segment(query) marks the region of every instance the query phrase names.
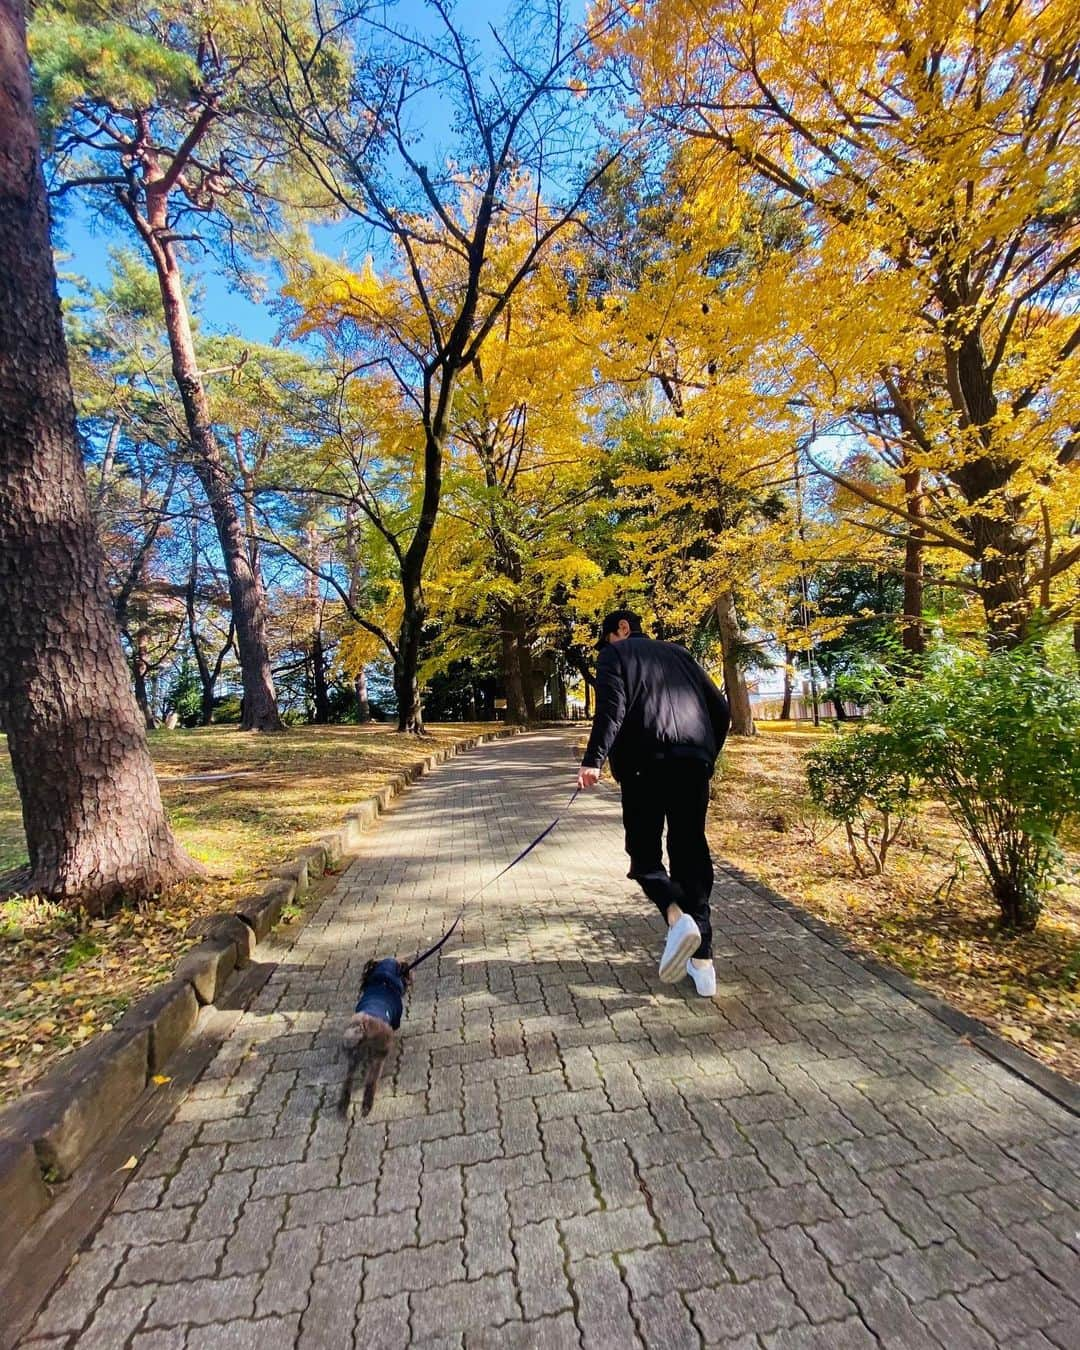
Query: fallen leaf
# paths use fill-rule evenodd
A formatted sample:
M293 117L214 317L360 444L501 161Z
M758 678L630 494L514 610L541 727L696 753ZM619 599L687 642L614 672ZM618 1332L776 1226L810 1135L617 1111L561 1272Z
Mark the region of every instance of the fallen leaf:
M172 1081L170 1076L158 1074L152 1076L152 1081L156 1084L163 1085Z
M131 1155L117 1170L131 1170L138 1166L138 1159L135 1155Z

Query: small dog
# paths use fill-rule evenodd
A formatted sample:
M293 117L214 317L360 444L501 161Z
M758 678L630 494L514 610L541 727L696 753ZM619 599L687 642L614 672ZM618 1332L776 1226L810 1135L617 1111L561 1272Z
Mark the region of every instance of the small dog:
M354 1013L344 1034L342 1044L347 1063L346 1075L338 1105L339 1114L346 1115L351 1099L354 1080L365 1052L368 1059L360 1114L365 1118L372 1108L379 1079L401 1023L404 995L411 983L412 975L411 965L393 958L378 960L370 960L364 968L359 998Z

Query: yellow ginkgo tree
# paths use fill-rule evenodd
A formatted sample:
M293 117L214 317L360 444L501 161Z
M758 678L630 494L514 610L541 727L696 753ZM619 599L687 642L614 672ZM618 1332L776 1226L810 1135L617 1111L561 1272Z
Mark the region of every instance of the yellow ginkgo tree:
M773 254L746 289L744 359L755 391L798 414L815 471L840 485L903 544L932 550L938 577L960 586L973 599L966 626L983 628L994 646L1012 646L1039 624L1064 621L1077 613L1077 460L1080 443L1080 328L1074 306L1080 251L1080 124L1076 117L1080 30L1065 3L957 5L948 0L905 0L888 6L845 0L724 0L705 6L672 0L600 6L598 13L614 27L610 55L628 66L645 115L677 141L688 208L711 228L734 227L763 200L797 222L801 246ZM856 428L876 439L891 482L847 475L823 436Z

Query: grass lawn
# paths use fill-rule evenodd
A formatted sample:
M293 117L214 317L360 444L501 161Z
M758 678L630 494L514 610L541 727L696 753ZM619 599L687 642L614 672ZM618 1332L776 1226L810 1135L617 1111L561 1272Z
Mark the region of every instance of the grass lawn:
M98 1031L106 1029L133 998L169 974L182 951L192 944L186 930L200 917L226 908L257 887L272 867L337 824L347 809L373 792L402 767L427 755L433 743L455 742L495 724L431 724L431 740L421 743L381 726L296 727L283 736L262 736L225 728L151 733L150 744L170 819L186 850L208 867L209 877L180 886L164 903L141 910L124 908L107 919L87 922L63 907L15 898L0 902L0 1102L17 1094L54 1061ZM0 736L0 873L26 863L20 810L4 739ZM227 778L201 782L181 781L201 774L230 774Z
M927 804L894 846L884 877L857 877L841 829L816 816L806 794L802 763L806 750L834 732L803 724L763 723L756 738L729 740L714 784L710 828L714 851L845 932L852 941L908 974L1064 1074L1080 1079L1080 886L1063 886L1052 892L1035 933L1007 938L996 929L996 907L986 890L974 859L940 803Z

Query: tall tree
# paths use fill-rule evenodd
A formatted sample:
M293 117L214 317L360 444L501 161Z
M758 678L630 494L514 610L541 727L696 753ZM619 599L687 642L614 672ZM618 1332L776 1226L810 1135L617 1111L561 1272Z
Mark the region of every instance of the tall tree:
M1077 608L1076 464L1080 449L1080 330L1073 301L1080 269L1079 124L1075 116L1080 33L1068 5L906 0L883 6L852 0L822 0L810 9L799 0L724 0L704 7L659 0L644 6L619 2L605 12L625 25L619 42L634 84L665 137L681 136L684 179L703 218L739 214L746 189L765 194L803 222L806 246L797 256L777 256L746 298L748 351L758 379L822 432L869 407L881 411L908 446L894 492L847 479L853 494L890 515L893 532L935 546L961 584L973 587L991 643L1006 647L1022 640L1038 607L1049 622L1071 619ZM827 453L814 455L817 472L836 476ZM750 329L771 339L753 348Z
M57 191L76 190L104 213L125 219L148 254L160 287L174 376L182 401L192 461L209 505L225 563L243 685L243 728L265 731L282 730L275 697L266 629L266 603L251 558L232 477L216 433L192 327L182 263L185 248L220 237L234 260L246 226L271 212L273 177L280 165L269 124L255 112L261 81L256 19L248 6L235 0L212 0L195 8L172 0L164 5L122 0L106 8L104 22L98 6L85 0L52 0L36 12L32 43L40 96L52 134L52 169ZM291 14L292 23L303 30L302 16Z
M417 671L427 612L423 577L439 510L456 387L516 291L568 224L610 158L596 165L585 116L589 95L581 76L594 34L571 26L563 0L548 5L520 4L494 39L495 58L484 58L444 0L432 0L435 32L411 33L388 24L382 13L359 6L324 22L319 51L352 48L365 54L355 66L348 97L333 105L313 95L295 33L284 10L267 11L274 66L280 73L267 87L282 126L289 129L328 193L369 233L388 266L384 279L319 264L302 292L312 326L352 323L357 330L359 367L380 363L399 381L422 440L422 493L415 527L400 548L401 617L395 664L400 730L423 731ZM452 136L446 144L432 125L430 102L436 89Z
M50 243L47 204L29 76L23 7L19 0L0 0L0 601L7 631L0 652L0 720L6 732L23 813L30 864L24 888L99 911L120 896L149 896L197 869L172 839L123 658L87 497Z

